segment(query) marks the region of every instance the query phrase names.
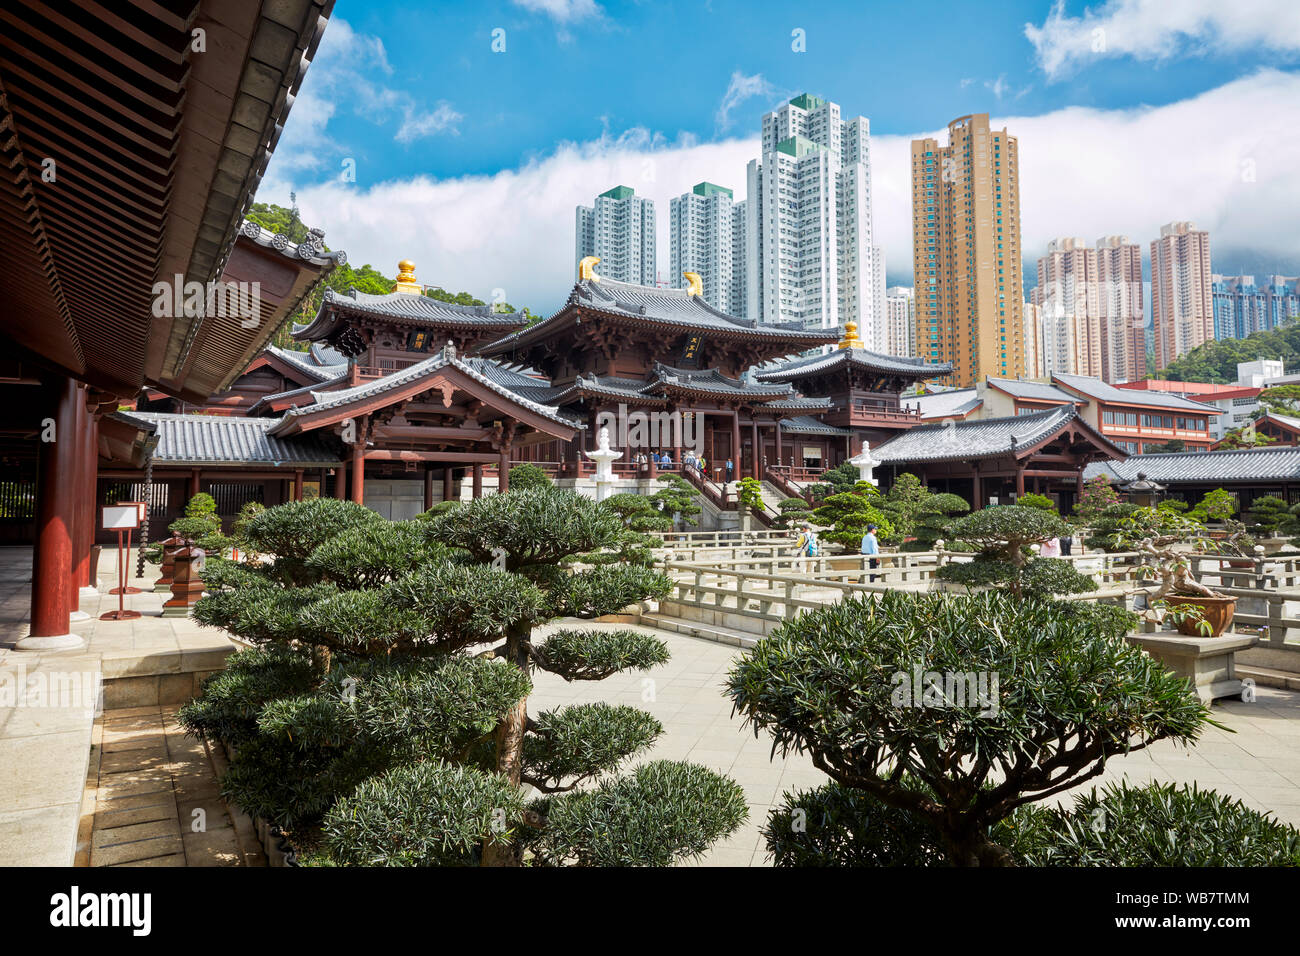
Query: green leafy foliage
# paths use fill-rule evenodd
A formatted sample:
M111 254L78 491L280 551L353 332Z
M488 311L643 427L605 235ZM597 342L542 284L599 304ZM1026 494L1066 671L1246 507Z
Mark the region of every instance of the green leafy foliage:
M949 538L948 530L956 515L970 510L965 500L955 494L931 492L913 473L902 473L893 483L880 506L894 527L894 538L902 540L901 549L911 551L928 551L933 549L939 540Z
M217 514L215 500L208 493L200 493L191 497L187 503L182 517L175 520L168 526L173 535L189 540L209 554L220 555L230 546L232 540L221 534L222 518Z
M970 589L982 587L1006 587L1011 593L1044 597L1067 594L1077 594L1097 590L1098 585L1091 576L1077 571L1072 563L1058 558L1035 558L1020 566L1003 560L979 557L969 562L950 562L936 570L936 577L949 582L963 585Z
M956 520L950 528L953 539L970 543L984 555L1019 566L1025 564L1028 545L1041 544L1053 538L1068 536L1071 528L1058 516L1041 509L1017 505L1001 505L986 508Z
M1100 773L1108 757L1141 749L1161 739L1194 742L1210 713L1184 681L1124 640L1123 618L1069 612L1070 603L987 592L967 596L889 592L876 599L850 600L803 614L762 640L729 673L726 690L748 725L772 736L776 753L808 752L814 765L840 784L867 792L890 806L917 815L937 830L947 860L957 865L995 865L1009 863L1009 853L989 839L989 828L1024 804L1049 797Z
M510 468L508 474L509 489L516 491L552 487L554 483L545 470L535 465L527 463L521 463Z
M1175 359L1159 373L1159 378L1176 381L1230 384L1237 381L1237 364L1265 358L1281 358L1288 368L1300 361L1300 327L1292 316L1273 329L1254 332L1241 339L1214 339L1194 348Z
M1114 784L1076 796L1072 808L1024 807L1001 827L1001 837L1013 854L1030 866L1139 867L1300 866L1300 831L1225 795L1193 786L1155 783L1139 788Z
M1105 475L1099 475L1086 481L1074 506L1075 515L1080 522L1086 525L1091 525L1111 508L1120 503L1119 495Z
M388 522L360 506L327 498L286 504L249 517L241 534L266 560L248 564L213 559L208 590L194 611L201 624L221 627L262 647L238 654L180 714L187 731L235 748L221 787L228 800L284 829L320 865L498 865L523 862L527 830L548 829L545 813L525 806L522 787L531 783L548 793L565 793L584 780L602 786L628 757L648 749L663 729L653 717L632 707L594 703L528 716L527 703L537 667L573 680L599 680L625 670L653 668L669 660L666 645L642 631L560 629L534 646L533 628L557 616L596 617L668 592L672 581L652 568L599 560L618 548L627 530L617 512L546 485L487 497L409 522ZM631 833L665 819L679 829L654 860L695 852L726 830L731 797L684 764L681 793L666 794L643 782L607 791L626 796L599 810ZM583 859L585 840L602 860L618 856L607 835L567 830L558 862ZM702 821L692 828L675 816L677 800L695 801ZM620 861L640 864L648 859L639 845Z
M642 765L628 775L601 781L596 787L545 801L547 825L531 844L536 862L542 865L617 866L667 866L679 859L700 856L716 839L735 830L748 815L743 788L727 777L703 767L677 761L655 761Z
M820 536L825 540L836 543L856 552L869 525L877 524L877 538L883 542L894 539L894 527L882 509L883 497L876 487L860 480L851 490L826 497L812 514L814 523L829 528Z
M1057 508L1055 502L1048 496L1036 493L1027 493L1017 497L1016 504L1023 507L1027 507L1036 508L1054 514L1058 514Z

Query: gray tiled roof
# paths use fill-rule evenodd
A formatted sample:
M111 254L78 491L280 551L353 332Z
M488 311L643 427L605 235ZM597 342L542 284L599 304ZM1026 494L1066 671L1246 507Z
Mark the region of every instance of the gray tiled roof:
M1092 377L1060 373L1053 373L1053 380L1090 396L1106 402L1134 406L1145 406L1215 414L1222 413L1217 407L1183 398L1173 393L1151 390L1121 389Z
M886 464L933 460L962 460L1004 454L1029 448L1059 431L1078 416L1075 406L1067 405L1031 414L988 419L921 425L904 432L873 449L873 455Z
M756 378L765 381L780 381L824 373L841 365L850 364L885 372L919 378L938 376L951 373L953 367L947 363L931 365L921 358L897 357L861 348L837 349L829 354L800 358L757 373Z
M1145 474L1147 478L1163 484L1180 482L1199 483L1284 480L1300 482L1300 447L1286 446L1212 451L1133 455L1125 460L1090 464L1084 469L1085 480L1103 474L1115 481L1129 481L1137 478L1139 473Z
M362 292L354 288L345 294L326 289L322 311L331 306L383 317L395 318L410 323L449 327L465 327L484 326L493 327L526 326L528 319L520 313L494 312L491 306L464 306L441 301L425 295L401 292L378 295Z
M306 467L338 465L342 455L330 436L314 434L281 439L270 435L268 431L280 421L272 418L139 412L116 412L115 416L129 424L151 426L159 440L153 459L156 464L181 465L244 465L252 463L274 466Z
M324 247L324 234L322 230L312 228L304 241L296 244L290 241L286 235L274 233L251 220L245 219L239 228L241 233L261 246L276 250L288 258L299 259L318 265L334 264L343 265L348 261L344 250L326 251Z
M327 365L318 364L308 352L285 349L274 346L268 346L267 351L320 382L334 379L347 372L347 364L345 360L342 364Z
M1300 430L1300 418L1281 414L1268 408L1262 408L1263 414L1255 421L1266 420L1276 422L1291 429Z
M583 427L579 423L556 407L538 402L516 392L512 388L497 381L495 375L486 374L477 358L466 360L449 355L446 350L396 372L349 388L335 391L316 391L312 393L315 402L286 410L282 423L297 417L344 406L400 388L444 367L452 366L506 398L554 421L570 426Z
M652 381L648 384L651 389L667 383L682 388L714 392L723 392L760 398L793 396L793 389L786 383L764 384L726 377L718 369L694 370L675 368L657 362L654 367Z
M952 416L963 416L981 406L982 400L974 387L962 389L947 389L936 391L930 394L906 397L901 400L903 407L919 409L923 419L931 419Z
M779 427L783 433L834 436L846 436L854 434L851 429L828 425L811 416L801 416L793 418L782 420Z
M799 323L766 324L729 315L712 307L699 296L692 296L684 289L665 289L602 279L598 281L580 280L575 284L566 305L580 305L606 312L658 323L731 333L750 334L767 338L789 338L793 343L815 339L829 342L839 338L840 329L810 329ZM491 343L481 350L485 355L508 351L520 342L536 340L565 309L560 310L541 322Z
M248 415L257 415L270 403L278 399L309 395L325 386L334 386L347 381L349 376L346 370L335 378L322 382L314 382L305 386L264 396L248 408Z
M1057 402L1079 402L1083 400L1074 395L1054 386L1049 383L1014 379L987 377L986 380L989 386L1001 390L1014 397L1032 401Z
M349 358L327 344L317 342L311 345L309 353L315 363L322 366L337 365L347 365Z

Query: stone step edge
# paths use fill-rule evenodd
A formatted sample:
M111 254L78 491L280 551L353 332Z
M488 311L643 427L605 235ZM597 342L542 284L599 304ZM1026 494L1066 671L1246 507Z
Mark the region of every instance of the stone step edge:
M639 622L646 626L720 643L748 649L754 647L760 638L751 634L660 615L642 613Z
M1235 672L1238 679L1249 678L1255 681L1257 685L1296 691L1300 691L1300 674L1254 665L1245 664L1238 662L1235 666Z

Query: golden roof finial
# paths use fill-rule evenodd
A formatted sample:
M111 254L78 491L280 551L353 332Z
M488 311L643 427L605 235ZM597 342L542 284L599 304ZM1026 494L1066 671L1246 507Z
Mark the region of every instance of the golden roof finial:
M579 280L583 280L600 281L600 277L595 273L594 269L595 265L601 261L601 258L596 256L588 256L581 259L579 263Z
M686 271L682 273L688 282L687 291L689 296L703 296L703 288L702 277L698 273Z
M845 349L859 348L863 347L863 342L857 337L857 324L850 321L845 324L845 333L843 338L839 343L838 348Z
M398 265L398 273L394 292L408 293L419 295L423 294L423 286L417 281L415 273L415 264L410 259L402 259Z

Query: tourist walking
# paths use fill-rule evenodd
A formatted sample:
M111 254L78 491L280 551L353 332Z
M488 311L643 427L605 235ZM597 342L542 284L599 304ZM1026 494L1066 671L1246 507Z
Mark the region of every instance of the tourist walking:
M728 458L725 463L726 479L727 483L731 483L733 479L733 475L734 469L732 460Z
M873 556L879 554L879 544L875 533L878 526L870 523L861 541L860 554ZM878 568L879 560L875 557L869 557L866 564L873 570ZM877 574L871 573L868 580L873 584L877 579Z

